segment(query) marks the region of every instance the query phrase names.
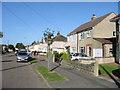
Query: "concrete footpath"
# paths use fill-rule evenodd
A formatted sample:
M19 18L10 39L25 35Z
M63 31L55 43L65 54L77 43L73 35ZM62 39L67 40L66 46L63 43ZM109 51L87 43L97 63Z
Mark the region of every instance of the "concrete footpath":
M100 78L84 73L73 69L71 68L69 68L65 66L59 66L59 65L54 63L50 63L50 66L53 71L58 73L68 79L64 81L47 81L47 85L48 83L50 87L53 88L118 88L120 87L120 83L118 81L118 83L105 80L104 79L100 77ZM46 59L45 61L43 58L34 57L40 62L36 64L33 64L33 66L44 66L48 67L48 63Z

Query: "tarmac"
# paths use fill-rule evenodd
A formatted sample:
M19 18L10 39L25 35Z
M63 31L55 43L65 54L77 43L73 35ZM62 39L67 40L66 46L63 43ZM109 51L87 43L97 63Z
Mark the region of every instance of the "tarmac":
M48 81L45 80L46 83L47 81L47 85L51 88L120 88L120 82L119 78L115 77L116 76L112 76L112 78L108 75L100 75L96 77L97 76L93 76L83 72L81 72L77 70L64 66L59 65L55 63L52 63L51 61L50 65L50 69L53 71L58 73L63 76L68 80L64 81L56 81L52 82ZM48 63L45 57L44 59L44 56L40 57L36 57L35 55L35 58L40 62L36 64L33 64L34 67L42 65L43 66L44 66L48 67ZM44 77L43 78L44 80Z

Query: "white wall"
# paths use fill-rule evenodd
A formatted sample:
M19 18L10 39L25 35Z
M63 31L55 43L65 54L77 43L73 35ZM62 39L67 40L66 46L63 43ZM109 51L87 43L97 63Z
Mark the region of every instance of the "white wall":
M70 52L72 53L76 53L77 51L77 34L72 34L74 35L67 36L67 42L65 46L70 46ZM74 50L73 52L73 48L76 48L75 52Z

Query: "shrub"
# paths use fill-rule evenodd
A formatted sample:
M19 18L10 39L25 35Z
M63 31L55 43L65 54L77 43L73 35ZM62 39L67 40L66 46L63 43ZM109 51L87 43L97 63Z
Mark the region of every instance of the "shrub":
M65 53L60 57L63 58L65 60L70 60L69 57L70 56L66 53Z
M60 57L65 54L67 53L64 52L60 52Z
M60 54L58 52L54 52L55 58L55 60L59 60L60 58Z

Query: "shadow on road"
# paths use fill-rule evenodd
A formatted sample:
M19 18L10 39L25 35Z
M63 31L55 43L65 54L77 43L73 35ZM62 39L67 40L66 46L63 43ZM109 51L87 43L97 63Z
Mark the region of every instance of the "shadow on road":
M120 88L120 84L109 72L101 65L100 65L103 69L110 77L115 83L118 87L119 88Z
M27 66L30 64L25 65L17 66L5 69L0 70L0 71L4 71L12 69L14 69Z
M113 70L112 73L119 78L120 78L120 69L115 69L117 70Z
M12 62L14 60L3 60L5 61L0 61L3 62Z
M61 66L60 64L58 65L49 71L52 71Z

